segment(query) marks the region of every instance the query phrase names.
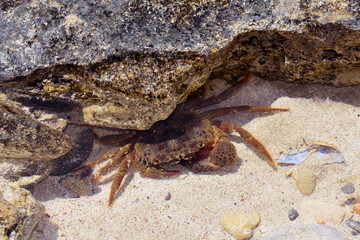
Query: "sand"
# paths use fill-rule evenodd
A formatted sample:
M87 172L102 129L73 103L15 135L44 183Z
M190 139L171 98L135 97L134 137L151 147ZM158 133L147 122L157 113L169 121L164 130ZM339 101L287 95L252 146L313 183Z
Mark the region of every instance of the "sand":
M224 214L255 209L261 214L261 221L254 234L254 238L260 239L268 232L279 226L297 223L299 218L292 222L288 219L288 211L292 208L297 209L300 203L309 200L321 200L340 205L346 200L357 195L360 188L359 172L360 168L360 86L341 88L322 85L299 85L264 81L254 78L236 95L216 106L228 106L241 104L290 108L290 111L272 114L256 113L237 113L219 118L236 124L245 128L265 144L271 154L277 158L281 152L306 142L322 141L336 146L344 156L346 164L331 164L320 176L314 193L309 196L302 195L297 188L294 179L285 177L285 171L290 167L280 167L275 171L260 154L235 134L231 135L231 140L236 147L238 158L236 164L214 172L195 174L181 166L182 174L170 178L154 179L143 177L133 169L129 170L129 175L125 182L124 190L120 192L112 207L107 205L110 183L100 185L97 193L91 196L74 197L76 195L59 183L58 177L49 177L35 186L32 191L35 197L46 206L46 213L32 234L31 239L152 239L160 240L183 239L235 239L220 226L220 220ZM339 188L346 184L341 182L341 178L355 174L354 184L356 189L354 194L344 194ZM355 239L345 224L335 225L328 223L350 239ZM351 206L346 206L346 218L353 216L353 220L360 220L360 215L352 213Z

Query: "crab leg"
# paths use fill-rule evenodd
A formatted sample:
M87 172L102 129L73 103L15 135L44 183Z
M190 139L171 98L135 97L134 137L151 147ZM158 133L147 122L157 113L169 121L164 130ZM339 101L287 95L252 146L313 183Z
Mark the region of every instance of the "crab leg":
M110 169L117 164L121 160L124 155L128 154L130 147L131 149L131 144L127 144L126 146L120 148L111 158L108 163L97 171L96 177L94 177L94 181L98 181L101 177L103 175ZM124 159L123 161L125 161Z
M243 80L240 81L224 91L211 97L205 99L190 103L190 108L195 109L203 108L204 107L213 105L222 101L225 99L230 97L236 93L244 85L248 82L251 76L251 72L249 71L248 70ZM186 105L189 105L188 101Z
M212 124L226 132L235 132L239 133L241 137L242 137L249 143L259 152L262 154L275 169L277 168L276 163L275 161L266 148L262 143L258 140L249 132L243 128L234 124L228 123L229 122L214 120L216 121L212 121Z
M121 184L123 179L127 172L133 160L133 158L132 154L127 154L129 155L126 155L122 162L121 162L114 175L114 178L111 187L111 189L109 197L109 201L108 202L111 207L115 199L115 196L120 187Z
M73 172L77 172L84 169L89 168L90 168L107 160L114 156L118 151L119 153L119 147L114 147L116 148L113 148L104 154L79 167L74 170L73 171Z
M285 108L275 108L264 106L257 106L239 105L241 106L223 107L225 108L214 109L202 112L199 116L209 119L220 116L235 113L240 111L255 112L268 112L285 111L289 111L289 109Z

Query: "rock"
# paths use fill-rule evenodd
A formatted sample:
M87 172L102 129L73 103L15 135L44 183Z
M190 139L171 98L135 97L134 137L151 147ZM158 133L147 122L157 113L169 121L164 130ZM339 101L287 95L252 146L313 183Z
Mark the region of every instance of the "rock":
M237 240L241 240L250 238L253 234L254 232L254 228L259 224L260 220L260 216L258 212L256 211L249 211L248 213L244 213L244 212L239 211L232 215L226 214L223 218L222 223L221 223L225 230L235 237Z
M76 173L71 173L66 175L59 180L60 185L61 184L78 195L75 197L83 196L91 196L98 192L94 182L92 178L90 177L91 171L86 172Z
M12 204L1 198L0 199L0 236L4 236L8 233L6 233L8 230L13 228L19 221L19 216L18 209Z
M164 199L167 201L169 201L171 198L171 193L169 191L167 195Z
M306 195L310 195L314 192L317 181L317 175L315 174L314 167L307 166L302 164L299 164L295 169L291 175L295 178L296 184L302 194Z
M69 152L71 147L68 137L60 130L44 124L22 109L19 104L6 98L6 95L0 93L0 176L10 180L18 182L18 185L24 186L28 186L38 182L50 174L53 168L52 164L52 160L56 159Z
M300 217L299 222L307 224L313 224L320 223L325 224L331 222L335 224L341 224L344 218L345 214L345 210L344 208L328 202L314 200L310 200L304 202L300 204L299 209L299 213Z
M350 194L355 192L355 188L353 184L354 183L347 183L347 184L340 188L342 192L346 194Z
M345 240L344 236L334 228L329 226L316 224L297 224L291 225L286 226L276 229L269 233L264 236L263 240L302 240L307 239L316 240L320 240L324 239L329 240Z
M351 228L358 233L360 233L360 222L358 221L353 220L351 219L347 219L345 222L346 225Z
M292 221L296 219L299 215L299 213L294 209L290 209L288 215L289 220Z
M9 181L1 177L0 178L0 190L1 194L0 199L0 239L28 239L31 233L45 212L45 208L42 204L37 202L35 198L31 195L30 191L25 189L21 187L15 182Z
M15 100L32 92L23 99L35 99L38 104L41 100L61 102L62 106L73 108L80 106L82 116L87 123L137 129L147 129L155 122L168 117L175 107L209 78L217 78L227 74L230 81L234 81L248 69L265 79L304 83L322 83L338 85L351 85L360 83L359 71L360 51L358 47L360 3L330 3L318 0L312 1L293 0L289 1L209 1L119 0L88 2L75 1L28 0L24 1L1 1L0 6L0 73L1 91L8 92Z

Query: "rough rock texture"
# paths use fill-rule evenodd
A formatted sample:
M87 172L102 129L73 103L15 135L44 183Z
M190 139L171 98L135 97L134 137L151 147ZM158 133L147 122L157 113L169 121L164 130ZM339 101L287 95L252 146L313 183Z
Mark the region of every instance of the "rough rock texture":
M168 116L179 102L210 78L223 76L230 81L237 79L248 68L265 79L305 83L324 83L338 85L359 84L359 34L360 3L352 1L307 1L297 0L283 1L279 0L267 1L224 1L206 0L202 1L126 0L86 1L62 0L8 0L0 2L0 81L14 81L12 87L17 94L29 94L31 98L39 97L67 103L75 103L83 108L83 120L88 123L125 128L147 129L153 123Z

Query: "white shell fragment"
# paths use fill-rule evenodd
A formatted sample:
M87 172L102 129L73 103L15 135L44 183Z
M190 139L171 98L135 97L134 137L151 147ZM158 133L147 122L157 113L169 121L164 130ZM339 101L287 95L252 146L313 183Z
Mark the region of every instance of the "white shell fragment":
M250 238L253 235L255 227L259 224L261 218L258 212L254 210L253 210L246 213L245 213L241 211L236 212L235 215L225 214L223 218L221 223L224 229L232 235L238 240L242 240Z
M286 164L296 164L296 165L301 163L307 159L314 153L318 153L315 159L321 160L323 164L336 163L342 163L345 161L342 155L338 149L334 146L327 143L319 142L313 142L308 144L300 146L296 149L291 149L287 152L280 155L279 159L275 160L279 163Z

